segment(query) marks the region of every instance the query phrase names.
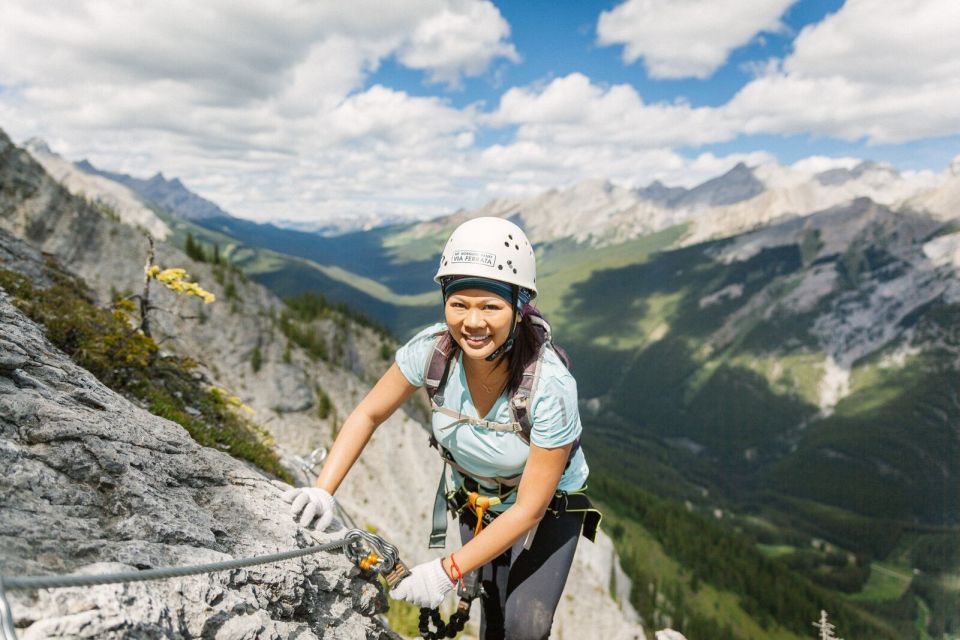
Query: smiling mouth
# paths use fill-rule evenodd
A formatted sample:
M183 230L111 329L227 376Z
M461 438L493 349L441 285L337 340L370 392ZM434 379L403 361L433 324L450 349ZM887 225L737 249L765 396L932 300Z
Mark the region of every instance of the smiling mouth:
M463 337L468 344L473 347L477 347L481 346L485 344L490 340L491 336L487 335L483 336L472 336L464 335Z

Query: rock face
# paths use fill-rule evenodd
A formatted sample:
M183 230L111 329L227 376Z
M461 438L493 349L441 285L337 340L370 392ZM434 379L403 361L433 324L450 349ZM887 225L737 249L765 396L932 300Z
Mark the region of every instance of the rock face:
M312 537L293 522L279 496L285 485L218 451L197 445L180 426L145 412L108 389L50 344L40 329L11 305L6 294L0 292L0 468L0 492L4 495L0 523L0 572L5 575L57 574L80 571L98 573L209 562L288 550L314 543ZM383 606L383 595L374 584L351 576L352 565L340 552L331 552L247 569L156 582L9 594L21 639L57 637L84 638L161 637L248 638L384 638L392 636L374 616ZM19 244L11 252L22 256L31 250ZM3 240L9 256L10 239Z

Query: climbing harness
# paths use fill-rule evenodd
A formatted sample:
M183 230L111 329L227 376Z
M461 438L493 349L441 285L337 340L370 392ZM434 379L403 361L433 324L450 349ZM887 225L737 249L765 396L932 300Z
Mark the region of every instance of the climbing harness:
M501 499L494 497L489 498L488 506L482 509L478 506L484 502L484 496L479 495L477 483L467 478L461 486L447 495L447 505L450 511L456 514L467 513L467 523L470 524L469 519L474 517L475 535L479 534L483 527L488 526L499 514L487 508L499 503ZM602 518L600 511L595 508L587 495L585 489L575 492L558 491L551 500L547 507L546 513L558 518L563 512L584 513L582 535L593 543Z
M236 559L212 563L95 575L76 574L47 576L0 576L0 625L3 640L17 640L16 631L10 606L6 598L6 591L63 588L158 580L232 570L262 564L272 563L343 548L346 556L358 566L360 570L369 574L381 574L392 588L411 573L400 560L397 548L378 536L358 529L347 530L342 539L318 545L271 554Z

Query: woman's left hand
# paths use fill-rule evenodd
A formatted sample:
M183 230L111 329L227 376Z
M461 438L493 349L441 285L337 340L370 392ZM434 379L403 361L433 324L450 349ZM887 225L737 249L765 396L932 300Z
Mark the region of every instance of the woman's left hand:
M395 587L391 590L390 595L393 599L405 600L419 607L432 608L438 607L447 593L452 590L453 584L442 565L442 560L438 559L415 566L411 571L411 575L405 578Z

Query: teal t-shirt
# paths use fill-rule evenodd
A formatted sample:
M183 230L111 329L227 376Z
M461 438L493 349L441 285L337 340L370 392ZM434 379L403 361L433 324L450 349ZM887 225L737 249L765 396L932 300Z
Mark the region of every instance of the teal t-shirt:
M494 431L463 422L451 427L455 419L435 411L432 417L432 433L439 443L451 452L458 464L471 473L487 477L509 477L522 473L530 448L516 433ZM582 431L579 414L576 382L557 355L548 348L541 366L540 377L530 410L532 428L530 442L543 448L553 448L572 443ZM486 416L478 416L466 382L461 353L451 364L443 392L443 406L461 414L507 424L512 421L506 393L500 395ZM422 388L426 367L436 341L436 334L446 330L446 324L439 323L423 330L397 351L396 361L402 373L411 384ZM589 471L582 449L577 449L560 480L558 490L573 492L585 486ZM504 509L516 499L514 491L499 510Z

